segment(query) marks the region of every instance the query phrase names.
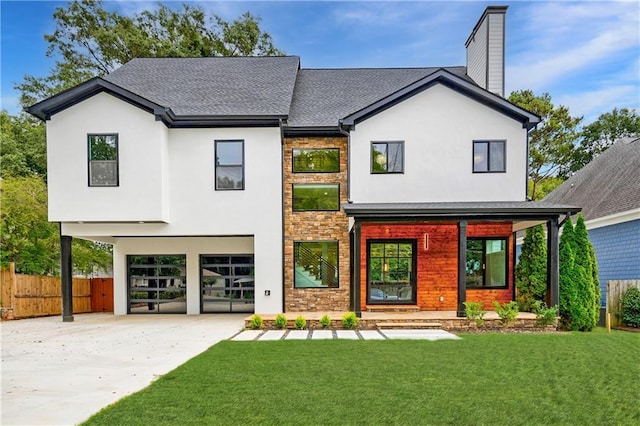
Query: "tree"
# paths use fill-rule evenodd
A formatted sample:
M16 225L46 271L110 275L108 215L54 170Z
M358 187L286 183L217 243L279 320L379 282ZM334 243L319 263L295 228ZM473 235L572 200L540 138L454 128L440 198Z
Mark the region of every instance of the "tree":
M595 251L588 237L588 233L583 216L580 214L577 220L574 230L575 252L575 263L583 268L585 273L584 280L579 283L583 286L579 289L580 300L578 301L585 306L586 314L581 331L590 331L597 326L599 315L600 293L597 262L595 256Z
M572 117L565 106L554 106L548 93L537 96L530 90L523 90L510 93L509 101L542 117L542 123L534 130L530 131L529 144L529 178L532 182L531 198L534 200L539 199L538 187L543 180L556 176L566 176L574 145L578 135L577 128L583 117Z
M560 238L559 257L559 313L561 326L567 329L572 329L574 312L577 297L574 284L576 277L575 259L573 248L573 227L571 220L567 220L564 224Z
M613 111L601 114L596 121L584 127L580 133L581 139L580 143L574 151L571 160L570 171L574 172L579 170L591 161L598 155L603 152L617 140L622 137L636 136L640 136L640 116L636 110L624 108L620 109L614 108Z
M201 57L224 56L261 56L282 55L281 51L274 46L270 35L259 28L260 18L252 15L248 12L232 22L227 22L218 16L208 16L201 7L184 4L177 11L161 3L155 11L148 10L129 16L105 10L101 0L82 0L68 3L66 8L58 7L53 15L56 25L54 32L45 36L48 45L47 56L60 58L48 76L43 78L26 75L22 83L15 87L21 92L21 103L26 106L87 80L92 77L105 75L132 59L138 57Z
M9 115L6 111L0 111L0 138L2 142L2 149L0 153L0 174L1 178L12 177L23 177L34 175L46 178L46 161L45 128L41 121L24 114L17 117Z
M547 280L546 237L543 225L539 225L527 229L522 246L518 264L515 269L515 279L517 291L518 303L521 311L525 311L530 312L535 301L540 301L544 302L546 298Z

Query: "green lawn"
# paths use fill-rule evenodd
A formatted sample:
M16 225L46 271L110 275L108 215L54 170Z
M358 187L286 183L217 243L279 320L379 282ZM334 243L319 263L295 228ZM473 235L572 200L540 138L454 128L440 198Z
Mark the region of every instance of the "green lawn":
M151 386L103 410L88 421L87 425L232 425L270 424L277 425L362 425L383 424L414 425L418 424L441 425L640 425L640 333L614 331L610 335L600 329L592 333L523 334L490 334L462 335L463 340L423 341L414 340L362 341L338 340L255 342L222 342L156 381Z

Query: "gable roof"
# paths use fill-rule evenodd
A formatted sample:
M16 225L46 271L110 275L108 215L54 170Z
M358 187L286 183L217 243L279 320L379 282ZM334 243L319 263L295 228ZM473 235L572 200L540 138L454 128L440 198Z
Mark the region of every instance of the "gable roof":
M591 220L610 215L640 208L640 138L636 137L620 139L605 151L572 176L544 198L543 202L562 203L581 206L585 220Z

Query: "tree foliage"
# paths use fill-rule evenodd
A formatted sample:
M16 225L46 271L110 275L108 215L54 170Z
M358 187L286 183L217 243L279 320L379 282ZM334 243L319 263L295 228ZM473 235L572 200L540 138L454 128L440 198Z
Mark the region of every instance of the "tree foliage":
M579 170L591 161L598 155L603 152L619 138L633 136L640 136L640 116L636 110L624 108L620 109L615 108L611 111L600 115L596 121L582 128L580 144L576 148L573 153L571 160L570 171L573 172Z
M550 177L557 176L563 176L567 174L574 145L578 137L578 127L583 117L572 117L567 107L561 106L554 106L548 93L536 95L530 90L522 90L510 93L509 101L542 117L542 121L535 130L530 131L529 144L529 177L532 182L532 190L530 195L533 200L539 199L538 189L539 183Z
M595 251L588 237L588 233L583 216L579 214L574 230L575 248L575 263L583 268L585 276L580 289L581 301L585 306L587 312L582 329L584 331L590 331L597 326L599 316L600 296L600 292L597 263L595 256Z
M132 59L138 57L201 57L224 56L266 56L283 54L273 44L271 36L259 28L260 18L247 13L229 23L216 15L210 16L200 7L186 4L175 10L162 3L154 10L146 10L131 16L125 16L113 11L105 10L102 0L82 0L68 3L65 7L58 7L53 16L56 24L54 32L45 36L48 45L47 56L59 58L48 76L43 78L27 75L22 83L16 87L21 93L21 103L26 106L87 80L92 77L105 75Z
M34 175L46 178L46 161L45 126L41 121L27 115L11 116L5 111L0 111L0 135L2 146L0 153L0 174L1 178L14 177L22 177Z
M546 237L543 225L539 225L527 229L521 249L521 253L519 257L519 261L515 269L515 279L517 291L517 300L521 311L530 312L534 306L535 301L543 302L546 300L547 278Z

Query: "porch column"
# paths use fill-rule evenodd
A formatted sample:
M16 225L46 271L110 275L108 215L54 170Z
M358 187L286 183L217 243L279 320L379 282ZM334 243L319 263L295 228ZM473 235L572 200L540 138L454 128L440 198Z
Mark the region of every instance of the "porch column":
M361 317L361 299L360 295L361 285L361 267L360 263L361 259L361 224L357 219L353 226L352 252L351 267L353 268L351 288L351 300L352 304L351 308L357 317Z
M555 306L559 306L559 229L558 219L557 217L547 221L547 305L550 307Z
M61 259L61 280L62 302L62 318L63 322L74 322L73 307L72 274L72 236L60 235Z
M458 300L457 317L466 317L464 302L466 301L466 251L467 239L466 235L467 231L467 221L459 221L458 224Z

